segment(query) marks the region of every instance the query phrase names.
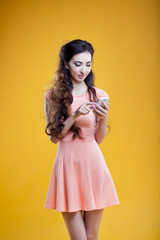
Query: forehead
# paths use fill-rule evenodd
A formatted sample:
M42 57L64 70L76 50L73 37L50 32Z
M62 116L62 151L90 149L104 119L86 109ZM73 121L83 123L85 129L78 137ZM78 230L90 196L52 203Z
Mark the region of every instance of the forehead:
M84 53L79 53L74 55L72 58L73 61L79 61L84 62L82 61L86 62L84 61L88 62L86 61L91 61L91 56L90 52L82 52Z

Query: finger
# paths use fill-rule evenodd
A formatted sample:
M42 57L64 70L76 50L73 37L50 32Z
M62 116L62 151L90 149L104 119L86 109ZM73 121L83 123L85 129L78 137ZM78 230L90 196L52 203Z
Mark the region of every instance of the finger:
M105 109L108 111L109 109L109 103L106 104L104 101L102 103L104 107L102 108Z
M82 109L87 111L87 112L91 110L88 106L84 105L83 104Z
M88 114L88 113L87 109L85 112L84 110L84 114Z
M88 110L83 110L80 112L84 115L88 113Z
M99 115L104 116L105 116L106 112L104 113L95 108L94 111L98 113Z
M101 111L105 113L107 111L105 109L98 104L97 104L95 109L99 109Z
M94 115L98 116L99 118L103 118L106 117L101 115L95 111L93 111Z
M86 114L90 112L91 110L89 107L85 106L83 106L82 111Z
M97 103L95 102L87 102L84 104L89 105L95 105Z
M106 106L109 104L104 102L106 101L102 101L103 105Z
M105 103L105 100L104 103L108 106L109 106L109 102Z
M89 106L89 109L94 109L94 108L93 104L92 106Z
M103 100L102 104L103 102L104 108L108 110L109 108L109 104L108 103L106 104Z
M85 106L85 107L89 112L92 108L93 110L93 105L91 106L87 107L89 106Z

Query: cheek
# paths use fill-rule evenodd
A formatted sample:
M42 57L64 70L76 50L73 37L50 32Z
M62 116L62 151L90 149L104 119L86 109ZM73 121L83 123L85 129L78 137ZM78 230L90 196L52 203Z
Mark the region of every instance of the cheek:
M74 69L70 70L70 72L71 76L75 76L76 74L76 73L75 69Z
M91 71L91 69L88 69L88 76Z
M73 74L77 74L79 72L78 68L73 68L72 71Z

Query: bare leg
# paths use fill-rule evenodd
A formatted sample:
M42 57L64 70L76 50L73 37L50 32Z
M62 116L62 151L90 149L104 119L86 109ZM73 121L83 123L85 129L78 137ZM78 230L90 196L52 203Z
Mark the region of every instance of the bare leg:
M84 211L84 221L86 230L87 240L98 240L98 235L99 227L103 212L104 209L95 209L97 210L88 211Z
M65 222L65 224L67 228L70 238L70 240L87 240L86 232L83 218L81 209L80 211L74 212L61 212Z

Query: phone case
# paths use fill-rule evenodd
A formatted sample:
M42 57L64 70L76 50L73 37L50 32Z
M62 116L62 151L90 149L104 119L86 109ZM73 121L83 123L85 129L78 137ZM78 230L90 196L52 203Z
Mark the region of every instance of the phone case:
M103 102L102 104L103 101L107 104L110 97L101 97L103 98L99 98L97 103L102 107L104 107Z

